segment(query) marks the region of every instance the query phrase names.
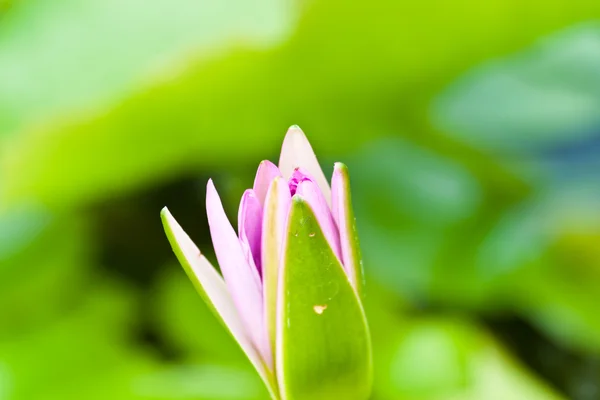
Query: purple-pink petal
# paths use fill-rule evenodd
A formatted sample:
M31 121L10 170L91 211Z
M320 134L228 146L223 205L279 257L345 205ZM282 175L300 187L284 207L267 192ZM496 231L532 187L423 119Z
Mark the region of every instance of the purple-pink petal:
M328 204L322 192L319 187L312 178L307 176L300 171L296 171L290 182L290 189L292 192L292 185L297 185L295 189L295 194L300 195L309 205L312 209L323 232L325 237L328 241L334 253L340 261L342 260L340 246L339 233ZM302 176L297 175L302 173Z
M256 281L252 268L247 261L241 244L225 213L221 201L212 181L208 181L206 203L209 226L216 256L228 289L250 336L267 364L272 366L271 349L265 327L262 288Z
M263 209L253 189L249 189L244 192L241 200L238 215L238 229L239 237L243 247L248 249L249 255L247 255L247 259L250 265L255 267L261 276L261 237L263 213Z
M254 182L253 188L260 205L264 207L265 200L269 186L275 177L281 176L281 172L277 166L268 160L263 160L260 164L258 168Z
M266 369L262 356L258 351L252 339L249 335L223 279L206 258L202 255L197 247L166 208L160 213L168 236L174 250L187 273L199 292L214 308L216 312L246 354L265 382L269 382L269 374Z

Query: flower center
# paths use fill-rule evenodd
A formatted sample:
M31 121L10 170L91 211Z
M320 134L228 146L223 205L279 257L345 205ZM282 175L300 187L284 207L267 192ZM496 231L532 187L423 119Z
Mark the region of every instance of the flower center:
M297 188L300 183L304 181L311 180L311 178L299 168L295 168L293 173L288 183L291 195L292 196L296 195Z

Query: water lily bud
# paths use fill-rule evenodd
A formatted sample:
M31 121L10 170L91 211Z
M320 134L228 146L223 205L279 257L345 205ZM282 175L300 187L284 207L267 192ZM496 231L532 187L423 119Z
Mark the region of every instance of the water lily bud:
M166 232L176 255L201 295L236 339L264 381L273 399L292 400L346 399L351 400L366 400L370 395L372 375L370 336L361 300L363 287L362 262L351 201L348 171L343 164L336 162L330 187L303 132L295 125L288 132L284 141L278 167L265 160L259 166L252 189L246 190L240 202L237 234L229 222L212 181L208 182L206 204L212 241L222 274L218 274L166 209L161 214Z

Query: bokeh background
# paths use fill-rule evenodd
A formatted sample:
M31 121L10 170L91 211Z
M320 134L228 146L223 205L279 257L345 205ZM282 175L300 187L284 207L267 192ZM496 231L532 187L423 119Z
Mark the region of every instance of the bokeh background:
M166 205L212 259L204 208L205 180L213 177L233 218L242 191L251 184L257 163L264 158L275 161L287 126L298 123L307 133L327 172L338 159L349 165L368 281L368 310L375 348L375 400L600 400L600 2L589 0L400 1L296 0L0 0L0 400L265 399L267 394L238 347L209 312L173 257L159 221L159 210Z

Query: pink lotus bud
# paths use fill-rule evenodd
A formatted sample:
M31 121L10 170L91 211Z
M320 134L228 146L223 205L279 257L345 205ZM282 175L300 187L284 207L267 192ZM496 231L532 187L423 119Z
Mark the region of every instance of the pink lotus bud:
M259 166L252 189L245 190L240 203L237 234L228 220L212 180L208 182L206 204L211 236L223 278L216 272L165 208L162 213L165 229L176 254L200 293L229 329L264 380L273 399L367 399L370 390L371 374L370 339L361 301L362 281L362 263L351 202L347 168L341 163L335 163L331 188L304 133L294 125L289 130L283 143L279 167L268 161L263 161Z

